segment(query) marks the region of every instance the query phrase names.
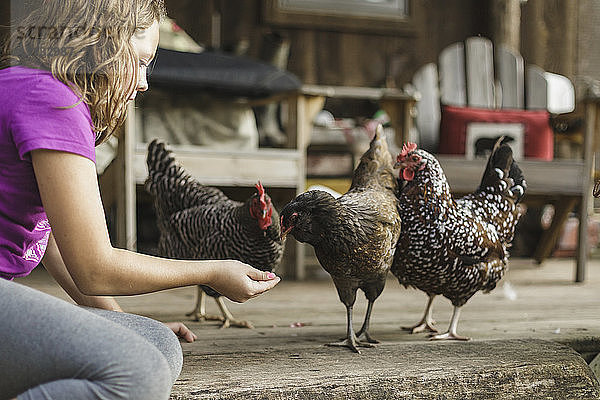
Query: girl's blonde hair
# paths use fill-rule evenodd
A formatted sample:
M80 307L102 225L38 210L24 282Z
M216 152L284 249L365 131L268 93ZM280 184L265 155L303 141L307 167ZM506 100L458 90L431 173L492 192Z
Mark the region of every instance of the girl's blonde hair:
M165 15L164 0L43 0L40 7L36 9L17 26L5 46L2 67L17 65L48 70L57 79L70 87L90 109L98 144L112 134L123 122L126 115L127 101L137 86L140 61L136 57L130 40L136 31L148 28Z

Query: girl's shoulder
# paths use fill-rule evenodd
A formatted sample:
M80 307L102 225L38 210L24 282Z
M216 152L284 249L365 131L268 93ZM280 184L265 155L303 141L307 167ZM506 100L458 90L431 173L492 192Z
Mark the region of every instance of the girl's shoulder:
M54 77L50 71L19 66L13 66L0 70L0 88L3 88L3 97L11 98L13 101L17 101L21 98L25 98L29 96L41 97L53 104L48 104L55 107L69 107L79 102L79 98L70 87Z
M11 67L0 70L0 136L10 137L10 141L15 145L21 158L25 158L30 151L40 148L73 152L95 160L94 149L95 134L88 106L66 85L57 79L48 71L22 67Z

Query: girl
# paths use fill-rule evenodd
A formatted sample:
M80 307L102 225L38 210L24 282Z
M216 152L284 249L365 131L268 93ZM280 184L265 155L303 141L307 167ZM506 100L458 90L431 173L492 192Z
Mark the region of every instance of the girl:
M0 278L0 371L0 399L141 399L166 399L181 369L182 357L181 348L175 334L191 342L196 336L181 323L165 325L147 318L124 313L110 295L134 295L182 286L202 284L210 286L234 301L243 302L274 287L280 280L273 274L260 271L238 261L187 261L158 258L111 247L96 176L94 145L106 139L124 120L127 101L132 100L137 92L147 90L146 71L157 49L159 20L165 13L162 0L45 0L14 31L5 49L0 72ZM12 282L13 278L27 275L40 261L80 307Z

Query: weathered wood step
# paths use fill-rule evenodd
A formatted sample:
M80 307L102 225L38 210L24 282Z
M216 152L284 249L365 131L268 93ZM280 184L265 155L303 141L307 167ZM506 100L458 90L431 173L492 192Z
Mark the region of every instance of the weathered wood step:
M340 349L334 349L322 346L295 346L288 351L271 347L261 351L251 351L243 354L218 351L210 353L186 352L183 370L173 389L171 399L299 399L446 399L450 400L477 399L600 399L600 386L586 362L570 347L551 341L535 339L512 339L508 340L481 340L463 343L452 342L400 343L381 344L376 349L366 349L359 355Z

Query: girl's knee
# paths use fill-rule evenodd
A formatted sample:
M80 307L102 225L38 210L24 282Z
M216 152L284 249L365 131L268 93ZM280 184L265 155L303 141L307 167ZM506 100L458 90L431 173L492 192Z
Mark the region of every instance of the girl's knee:
M183 358L181 346L177 337L170 328L163 323L153 319L134 314L123 313L94 309L88 309L92 312L127 328L143 338L161 352L168 364L171 372L171 379L173 383L176 380L182 368Z
M119 352L100 352L90 355L90 360L81 367L76 375L66 376L45 382L22 393L19 397L26 399L49 398L89 399L96 398L122 400L165 400L169 398L172 385L171 375L168 363L159 351L153 346L141 340L121 341L115 348Z
M179 339L167 325L158 321L147 318L146 324L144 331L140 333L143 337L158 349L162 354L168 363L171 374L171 379L173 383L180 374L183 362L183 355L181 345Z
M148 344L145 349L137 349L129 354L124 354L119 363L119 367L120 371L113 375L114 380L109 379L109 383L114 384L122 389L124 399L138 399L142 400L161 399L168 399L173 382L171 369L169 364L161 352L156 349L153 345Z

